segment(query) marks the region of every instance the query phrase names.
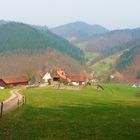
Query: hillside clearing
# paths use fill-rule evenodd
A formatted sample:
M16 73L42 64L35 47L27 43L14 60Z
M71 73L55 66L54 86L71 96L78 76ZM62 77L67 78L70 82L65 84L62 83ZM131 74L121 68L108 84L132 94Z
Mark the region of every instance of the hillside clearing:
M102 75L108 74L115 70L116 61L117 61L120 55L121 54L115 54L117 55L113 55L103 59L104 60L101 60L93 65L91 66L93 71L94 71L95 75L95 76L99 77L100 76L104 76Z

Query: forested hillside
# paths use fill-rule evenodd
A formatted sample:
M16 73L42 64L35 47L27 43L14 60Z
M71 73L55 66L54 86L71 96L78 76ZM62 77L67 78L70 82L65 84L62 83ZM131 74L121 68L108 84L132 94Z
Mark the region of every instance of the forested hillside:
M74 46L67 41L55 35L48 31L40 31L27 25L21 23L9 22L11 23L4 24L0 26L0 53L10 51L18 51L23 50L27 52L34 51L32 50L39 49L43 49L50 48L59 50L61 52L66 53L74 58L78 60L83 61L84 57L83 56L83 52L79 49Z
M128 50L123 53L118 60L116 67L116 71L120 72L118 73L120 74L116 74L116 78L120 80L125 82L129 82L138 83L137 76L137 72L140 71L140 44L138 45L135 46L135 47Z
M120 69L124 69L130 66L131 66L134 61L135 57L138 55L140 55L140 42L138 45L129 50L124 52L121 56L118 63L118 68Z
M11 22L7 22L5 23L0 25L0 72L1 76L7 76L11 75L22 74L27 70L31 69L35 71L38 71L44 66L48 69L60 67L61 68L63 68L72 73L79 73L83 68L82 64L84 64L84 53L78 48L71 44L66 40L54 34L47 30L42 30L32 26L21 23Z

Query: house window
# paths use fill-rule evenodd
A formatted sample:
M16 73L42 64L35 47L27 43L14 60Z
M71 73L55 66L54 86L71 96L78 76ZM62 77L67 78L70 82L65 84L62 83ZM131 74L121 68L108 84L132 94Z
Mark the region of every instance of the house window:
M53 81L60 81L60 78L53 78Z

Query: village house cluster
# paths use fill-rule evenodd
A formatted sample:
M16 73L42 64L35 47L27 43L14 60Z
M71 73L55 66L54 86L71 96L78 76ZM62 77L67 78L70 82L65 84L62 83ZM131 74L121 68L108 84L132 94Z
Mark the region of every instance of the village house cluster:
M66 84L75 86L82 85L86 84L88 82L92 82L94 81L94 77L93 76L89 76L75 75L66 74L65 71L61 70L56 70L52 73L48 72L43 76L42 81L44 83L49 84L47 85L52 85L58 83L66 83ZM24 86L29 84L29 82L28 78L24 77L11 77L13 78L8 78L0 79L0 87L1 89L9 86Z
M93 82L94 79L93 76L87 76L89 77L78 75L71 75L67 74L62 70L57 70L52 74L48 73L47 72L43 78L44 82L49 83L50 81L53 85L53 82L61 82L66 83L77 86L79 85L83 85L88 82Z

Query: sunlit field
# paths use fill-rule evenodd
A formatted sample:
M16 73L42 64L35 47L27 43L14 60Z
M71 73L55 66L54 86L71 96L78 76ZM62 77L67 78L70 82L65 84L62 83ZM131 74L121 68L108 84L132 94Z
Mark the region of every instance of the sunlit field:
M98 91L90 87L86 87L79 91L69 90L46 89L48 88L22 90L22 92L26 97L27 100L26 105L20 108L6 114L3 117L0 121L0 138L6 140L45 140L139 140L140 138L140 90L126 85L110 84L104 84L103 86L105 90L103 91Z

